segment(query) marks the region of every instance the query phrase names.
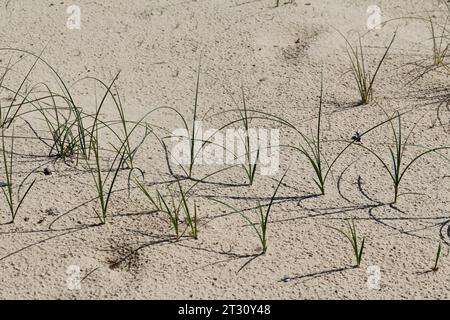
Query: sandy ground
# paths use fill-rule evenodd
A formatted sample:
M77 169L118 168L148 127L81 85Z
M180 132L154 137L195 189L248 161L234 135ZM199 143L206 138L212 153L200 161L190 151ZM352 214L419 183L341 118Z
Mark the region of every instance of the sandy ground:
M374 156L354 146L333 166L333 174L327 182L325 196L318 196L311 167L301 154L281 148L279 172L274 176L257 175L254 185L246 186L245 172L240 168L229 169L195 186L192 197L198 205L199 240L185 236L176 242L166 216L154 211L148 200L133 186L128 194L126 169L119 173L106 225L98 225L94 209L99 209L92 177L83 166L47 157L49 148L35 136L25 120L42 136L49 137L39 114L31 113L15 122L15 162L19 182L31 172L27 182L37 179L13 224L7 224L9 217L3 197L0 203L0 298L127 299L151 298L334 299L450 298L449 232L450 212L450 163L434 153L417 161L402 182L398 203L390 205L393 194L388 175ZM128 119L137 119L155 107L169 106L192 118L198 63L202 56L199 91L199 115L210 114L237 108L243 84L249 108L271 113L286 119L307 133L316 126L321 73L324 79L323 152L327 160L340 151L356 130L362 132L386 118L376 103L356 107L359 97L349 67L345 44L337 29L354 41L362 35L369 64L374 66L397 29L397 37L375 84L376 101L388 111L410 111L402 117L405 133L422 117L410 139L415 146L438 147L449 143L449 111L441 110L441 124L435 120L439 101L446 98L447 72L433 71L408 84L421 70L416 61L432 61L429 25L420 19L396 19L367 34L367 9L374 1L352 0L281 0L278 8L273 0L178 0L92 1L12 0L0 3L0 47L24 49L41 55L70 86L82 77L93 76L109 83L120 70L117 84ZM149 190L162 190L172 180L162 146L149 136L136 155L136 166L144 171ZM268 252L260 257L258 237L242 216L214 200L219 200L242 210L268 203L280 177L290 167L275 199L268 227ZM446 8L436 0L379 1L384 21L407 16L444 18ZM355 268L351 246L334 228L344 228L351 217L366 242L361 268ZM95 112L95 97L101 97L101 88L86 80L71 89L75 100L87 111ZM378 151L387 160L390 126L383 126L363 137L362 143ZM162 135L183 125L173 112L161 110L146 119ZM60 90L49 68L39 62L27 81L27 86L43 81L56 91ZM252 127L281 128L280 144L299 144L298 134L276 124L254 120ZM34 59L25 55L8 81L8 85L17 88ZM67 6L74 4L81 8L81 29L67 29ZM227 113L214 117L205 116L204 125L215 129L236 118L236 114ZM201 178L218 168L200 164L194 168L194 177ZM440 241L443 247L439 271L429 273ZM17 61L21 53L1 50L1 67L10 60ZM107 120L119 119L110 100L101 114ZM379 289L367 286L376 268L380 269ZM409 160L421 150L411 146L404 155ZM247 209L245 213L255 222L258 212ZM71 279L82 279L77 288L71 287ZM131 143L138 143L141 133L132 136ZM113 139L106 132L102 137L104 143ZM42 168L49 168L53 174L44 176ZM8 92L2 91L0 98L8 99ZM193 181L183 181L189 187Z

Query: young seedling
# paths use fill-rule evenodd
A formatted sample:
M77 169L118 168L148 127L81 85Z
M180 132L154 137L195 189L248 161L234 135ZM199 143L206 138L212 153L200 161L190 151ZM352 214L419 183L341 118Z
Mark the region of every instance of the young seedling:
M222 201L215 199L211 199L214 201L221 204L226 206L233 210L234 213L239 213L249 224L254 230L257 235L261 245L261 254L265 254L267 252L268 244L267 228L268 228L269 219L272 207L274 201L279 188L287 173L287 170L278 183L267 207L265 210L262 208L266 207L259 202L256 208L258 211L258 222L254 222L245 214L241 211L230 205Z
M98 124L95 124L94 134L90 139L90 149L93 152L95 164L94 168L90 165L89 160L85 158L86 163L95 183L97 193L101 210L100 214L95 208L94 210L101 224L105 224L107 216L109 203L117 177L125 157L125 152L123 151L124 145L123 142L120 148L113 148L117 150L114 158L109 167L105 176L102 175L102 170L99 141L98 134ZM109 181L109 187L106 185Z
M436 255L435 261L433 266L431 270L434 272L437 272L439 268L438 265L441 254L441 251L442 247L440 242L438 248Z
M191 234L194 239L198 239L197 214L197 206L194 200L193 208L192 211L188 203L188 197L186 193L182 188L181 183L177 181L182 202L183 207L185 214L186 223L187 223L191 230Z
M167 214L174 229L177 241L181 238L182 234L180 231L180 205L175 203L175 197L173 193L172 193L170 189L168 189L170 196L171 201L170 205L170 207L162 194L158 191L157 191L159 202L162 203L161 210Z
M365 237L362 238L362 241L359 240L357 233L356 227L352 218L351 223L347 220L348 226L348 232L346 232L340 229L332 227L331 228L337 231L345 237L350 243L352 247L356 262L356 267L360 267L362 259L364 248L365 241Z
M402 137L402 129L401 116L397 111L395 118L389 118L393 136L394 150L390 147L388 147L391 165L389 164L380 156L376 152L362 144L357 144L357 146L362 147L373 155L379 160L383 167L388 173L392 181L394 190L394 196L393 203L396 203L398 198L400 184L404 176L409 170L414 163L422 157L429 153L438 151L439 150L447 149L450 147L439 147L425 150L421 153L405 164L403 160L405 150L414 129L418 123L417 121L405 139ZM393 121L396 117L398 120L397 130L394 126Z
M433 65L436 66L444 65L444 61L447 56L448 51L450 46L450 43L445 43L447 29L446 28L449 18L446 19L445 23L442 27L442 31L440 35L437 34L437 30L435 28L435 24L430 16L429 19L432 39L433 41Z
M347 52L350 60L351 66L351 71L357 84L357 85L361 100L361 104L368 104L373 98L373 87L378 73L393 43L396 36L395 32L387 48L382 57L379 61L374 73L372 74L368 69L366 62L367 58L364 53L361 38L356 46L352 46L350 42L343 34L339 32L345 40L348 46Z
M170 223L175 232L176 240L180 239L187 230L181 232L180 227L181 222L180 215L182 209L185 215L185 221L191 232L191 236L195 239L198 239L198 230L197 207L195 201L192 209L189 203L189 198L186 191L182 188L181 183L177 181L180 198L179 200L170 188L167 188L170 199L166 200L167 196L162 195L157 189L156 196L151 196L144 184L135 178L135 183L157 211L162 212L168 215Z
M21 197L18 193L16 196L13 187L13 176L14 178L13 172L14 164L13 166L14 143L14 127L11 137L10 155L8 160L6 148L5 139L5 133L4 128L1 129L2 137L2 152L4 168L4 173L6 182L0 187L6 200L8 208L10 213L11 219L11 223L14 223L20 208L36 180L33 181L28 187L24 194ZM24 183L25 179L21 182L21 186ZM15 201L17 197L17 205Z
M260 149L257 150L255 159L253 159L253 153L250 136L249 125L249 120L246 103L244 89L241 87L243 103L243 112L240 111L244 128L244 134L245 158L246 164L242 165L245 171L249 182L249 186L253 184L256 172L257 167L257 163L259 159Z
M195 147L195 146L197 138L196 136L197 130L196 124L197 126L197 112L198 102L199 88L200 78L201 64L201 60L200 60L198 68L197 76L197 80L195 92L194 108L193 113L192 125L192 129L190 133L190 159L188 175L191 179L192 175L193 167L195 163L195 161L197 154Z
M161 200L159 196L160 195L158 189L156 197L153 196L148 192L143 183L141 183L138 179L134 178L135 182L138 187L142 192L148 200L150 200L151 203L157 211L162 211L163 206L162 205Z
M196 160L202 150L203 146L207 143L207 141L203 141L197 137L198 129L199 129L198 124L198 110L199 90L201 67L201 58L198 66L195 94L192 122L188 124L187 118L181 113L175 109L171 107L160 107L156 108L151 111L152 112L162 109L170 110L176 114L181 120L183 124L186 135L185 137L183 134L182 138L187 138L189 145L189 159L187 164L187 168L183 167L184 163L181 163L177 158L173 156L167 148L166 144L163 139L170 138L174 138L173 134L167 137L164 137L160 140L167 154L169 154L172 160L179 163L178 164L188 178L193 178L193 171Z
M315 177L314 181L323 196L325 193L325 184L333 166L340 157L354 141L349 144L340 152L337 155L330 164L322 160L321 130L321 125L323 101L323 77L322 75L320 94L316 135L310 138L308 137L292 125L285 121L289 126L293 128L298 132L307 146L300 144L300 147L289 145L285 146L298 151L306 157L313 169L316 177ZM372 128L360 135L360 137L374 129Z
M259 239L261 244L262 250L261 254L266 254L268 246L267 241L268 240L267 235L267 230L269 219L270 214L274 200L280 186L281 186L282 182L286 175L286 172L279 181L277 186L265 211L263 209L263 205L259 204L257 208L259 212L259 220L256 224L251 221L245 214L241 213L242 217L249 222L249 223L254 229Z
M117 153L111 165L108 169L108 171L105 177L102 176L102 170L100 162L99 147L98 143L95 138L92 142L92 148L94 153L95 163L95 167L96 175L92 169L90 171L94 179L101 209L101 213L99 213L95 210L101 224L105 224L106 222L109 201L113 191L114 186L124 158L124 152ZM109 184L109 189L106 185L111 173L113 174L112 178ZM117 162L117 166L114 170L114 166Z
M170 188L167 188L170 196L171 202L168 203L163 195L157 189L156 193L156 197L153 196L148 192L143 183L135 179L136 184L146 197L152 204L156 210L164 213L168 215L170 223L174 230L177 242L180 239L183 233L180 232L180 216L181 202L176 203L175 197ZM194 220L196 221L196 216ZM195 236L197 235L195 232ZM196 229L196 223L195 226Z

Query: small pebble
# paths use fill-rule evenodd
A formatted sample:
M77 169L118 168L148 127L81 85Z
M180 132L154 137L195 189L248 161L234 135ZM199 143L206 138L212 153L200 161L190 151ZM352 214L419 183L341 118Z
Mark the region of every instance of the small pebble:
M45 210L46 213L51 216L58 216L59 214L59 210L56 208L49 208Z

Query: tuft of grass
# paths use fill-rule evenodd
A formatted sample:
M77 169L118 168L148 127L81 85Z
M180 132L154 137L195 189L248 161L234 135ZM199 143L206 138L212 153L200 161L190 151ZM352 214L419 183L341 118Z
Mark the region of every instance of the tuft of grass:
M10 106L7 110L10 114L15 100L20 96L20 91L37 63L37 62L41 62L50 69L58 83L58 85L62 92L59 96L64 99L74 113L76 120L76 129L78 130L77 137L80 148L85 158L86 158L87 145L85 140L87 136L83 121L84 116L81 109L76 104L71 95L69 88L56 70L45 60L41 57L45 49L45 47L39 55L32 52L20 49L10 48L0 48L0 51L5 51L18 52L23 55L31 56L37 58L22 82L18 90L8 90L15 94ZM29 91L23 98L20 104L16 105L16 109L11 117L6 116L2 119L6 119L3 123L9 126L14 118L18 116L19 111L26 102L31 91Z
M418 120L404 140L402 133L401 115L397 112L394 118L389 117L385 111L383 110L388 117L392 130L394 149L389 146L388 148L390 160L390 164L374 151L368 147L367 147L362 144L356 144L368 151L377 158L389 175L393 184L394 194L393 203L396 203L398 198L400 184L404 176L415 162L429 153L445 149L449 149L449 147L439 147L425 150L408 162L404 163L404 153L414 129L418 123ZM396 118L398 120L396 129L392 121Z
M351 223L347 220L348 227L348 231L346 232L343 230L337 228L331 227L333 229L337 231L345 237L350 243L352 247L356 263L356 267L360 267L364 250L365 241L365 237L363 237L361 241L358 237L357 230L353 220L352 218Z
M280 145L280 147L284 147L296 150L305 156L310 164L313 168L316 176L314 181L320 190L321 194L325 194L325 183L333 165L344 152L348 148L346 148L334 159L332 164L328 166L328 170L323 164L327 162L322 160L321 131L321 125L323 101L323 74L322 76L319 100L319 104L317 127L315 136L309 137L306 135L295 126L286 120L280 117L264 112L254 110L250 110L251 112L256 114L256 116L249 116L245 115L248 110L244 108L244 114L247 122L250 119L259 119L276 122L286 126L294 130L299 134L304 144L300 143L299 146L289 145ZM252 172L254 175L254 172L247 170L248 173ZM256 169L256 165L254 168L250 167L254 170ZM239 112L243 112L240 109Z
M4 128L1 129L2 151L4 169L4 174L6 181L4 187L2 184L1 189L6 200L7 204L10 214L11 219L10 223L14 223L19 210L25 199L29 193L34 184L36 180L34 180L28 187L23 195L17 194L16 196L13 186L14 180L14 176L13 172L14 166L13 156L14 152L14 127L11 137L11 144L9 152L9 158L7 155L8 151L6 151L5 134ZM19 184L21 185L24 183L26 178ZM15 203L17 198L17 204Z
M442 247L441 243L439 243L438 248L435 259L433 267L430 269L434 272L437 272L439 268L439 266L438 265L441 254Z
M367 59L364 52L362 42L360 37L358 42L356 46L353 46L347 38L343 34L339 32L346 42L348 46L347 51L348 55L351 65L351 71L353 75L357 85L359 94L361 99L361 104L367 104L372 101L373 97L373 88L376 78L381 67L396 37L396 33L395 32L387 48L382 57L379 61L377 66L373 74L368 70Z

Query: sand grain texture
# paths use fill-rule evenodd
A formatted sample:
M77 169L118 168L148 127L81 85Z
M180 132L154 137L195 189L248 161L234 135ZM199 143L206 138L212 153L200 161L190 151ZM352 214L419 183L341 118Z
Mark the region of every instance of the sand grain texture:
M0 298L137 299L201 299L367 299L450 298L449 233L450 209L450 164L448 160L433 154L418 161L402 181L399 202L392 206L392 188L387 174L374 157L358 148L353 148L338 161L326 186L326 195L318 197L311 167L300 154L285 150L280 154L280 172L274 177L258 175L253 186L242 186L246 181L244 170L237 168L227 171L197 186L194 193L199 209L199 240L184 237L178 242L173 241L170 226L164 216L154 211L137 187L127 192L127 172L120 172L107 224L97 227L95 191L91 176L79 166L47 158L48 147L33 137L33 132L20 118L15 125L16 134L31 137L15 141L18 181L33 169L32 178L37 180L14 224L5 224L9 218L2 198L0 205ZM357 131L362 132L386 118L376 105L358 106L358 94L351 74L344 40L334 28L354 39L362 34L370 64L375 64L397 29L397 37L374 88L377 100L388 112L414 110L403 117L405 133L424 114L411 139L413 144L431 147L443 146L449 142L449 112L442 111L443 126L436 125L436 109L450 78L447 72L430 72L414 83L405 85L417 72L412 62L432 58L429 26L422 21L404 19L387 23L382 29L366 34L366 9L373 2L350 0L293 0L275 8L275 1L210 0L132 1L76 1L81 9L81 30L69 30L66 26L67 1L31 0L13 0L0 4L0 48L19 48L39 54L44 47L43 58L51 64L69 85L86 76L94 76L109 83L120 70L117 84L128 119L137 120L154 107L170 106L191 118L193 110L198 62L202 55L198 113L202 115L211 108L210 114L236 108L234 100L240 103L240 86L244 85L249 108L276 114L301 127L305 133L315 129L322 71L324 80L323 134L325 155L329 159L345 145L335 140L348 140ZM279 178L289 166L290 170L279 191L271 213L267 254L254 258L259 246L257 236L240 215L210 199L214 197L242 209L254 207L259 202L268 203ZM171 179L162 147L150 136L137 152L136 165L146 172L145 180L153 191ZM408 16L442 15L447 9L436 0L379 1L384 20ZM360 234L366 236L366 247L361 268L355 268L350 245L332 227L343 228L349 218L354 218ZM101 89L87 81L73 87L74 99L88 111L95 111L95 94L101 97ZM384 126L363 138L363 143L388 157L386 144L390 141L390 127ZM151 124L170 131L181 126L180 120L171 112L161 110L147 119ZM29 84L45 81L59 91L51 71L40 62L30 76ZM81 290L68 290L66 270L71 264L81 267ZM374 265L381 268L380 290L369 290L367 268ZM222 117L205 118L204 126L218 128L237 117L226 112ZM8 83L17 86L33 59L27 56ZM439 241L444 247L439 272L429 272ZM280 144L296 144L299 140L291 130L281 130ZM24 117L45 136L45 126L38 115ZM5 67L10 57L17 59L19 52L0 51L1 66ZM117 112L109 102L101 114L107 118L118 119ZM195 166L195 177L202 177L218 168ZM252 125L268 128L280 126L256 121ZM408 147L405 155L409 160L418 150ZM52 171L51 176L41 173L46 166ZM103 143L114 139L105 133ZM139 137L134 135L131 142L138 143Z

